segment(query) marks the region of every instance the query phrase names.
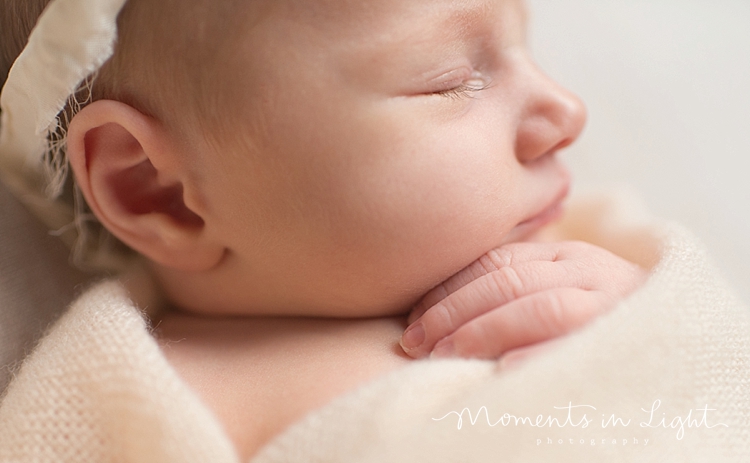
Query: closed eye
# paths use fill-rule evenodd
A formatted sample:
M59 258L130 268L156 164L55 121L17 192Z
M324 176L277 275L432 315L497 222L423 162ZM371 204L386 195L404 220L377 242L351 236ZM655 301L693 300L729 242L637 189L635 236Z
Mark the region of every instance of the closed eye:
M491 87L491 83L489 79L485 77L480 73L475 71L472 74L470 78L453 87L435 92L432 94L454 99L472 98L478 93Z

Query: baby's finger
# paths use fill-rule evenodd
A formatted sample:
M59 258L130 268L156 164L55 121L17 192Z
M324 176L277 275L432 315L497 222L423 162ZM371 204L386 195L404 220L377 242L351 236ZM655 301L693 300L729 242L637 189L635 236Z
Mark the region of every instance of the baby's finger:
M611 307L614 301L608 294L598 291L588 291L575 288L563 288L536 293L519 299L470 321L449 336L437 343L432 351L431 357L497 358L507 351L556 338L584 325Z
M460 288L426 311L421 318L408 327L403 336L401 344L405 352L414 359L429 354L437 341L449 335L471 320L512 301L535 293L557 288L581 287L583 279L581 269L575 262L569 261L559 262L528 262L506 266L485 275Z
M504 261L508 260L509 256L506 252L496 249L487 253L459 272L428 292L412 310L407 320L408 325L412 323L424 314L427 310L459 289L479 278L508 264Z
M501 268L528 262L539 261L555 262L568 259L585 252L590 252L596 247L584 242L566 241L568 242L538 243L530 243L522 242L508 244L488 252L468 266L428 292L412 310L407 319L407 323L411 324L437 303L471 282Z

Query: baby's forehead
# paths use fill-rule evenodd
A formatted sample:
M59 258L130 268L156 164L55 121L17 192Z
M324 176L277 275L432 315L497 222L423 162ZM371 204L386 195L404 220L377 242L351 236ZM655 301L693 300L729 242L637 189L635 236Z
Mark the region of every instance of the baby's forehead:
M330 81L341 82L338 93L348 90L381 94L397 92L395 87L425 80L427 74L451 71L447 68L472 53L488 56L497 35L524 29L525 13L522 0L221 0L192 0L203 9L185 13L186 20L179 23L177 34L161 30L186 53L165 53L166 59L154 64L167 68L162 62L174 58L191 86L200 90L198 102L206 101L206 107L220 114L215 120L231 114L231 119L245 117L247 112L264 113L265 106L284 98L288 88L303 87L311 94ZM160 48L167 52L175 48L164 45ZM152 3L150 8L159 8L161 1ZM149 0L134 0L148 5Z
M519 13L514 15L518 22L525 23L526 11L522 0L382 0L372 1L350 0L275 0L274 5L275 13L268 16L270 18L296 22L323 32L340 35L357 35L378 34L391 36L403 29L407 35L409 30L438 29L445 33L469 28L504 11ZM412 32L412 39L420 39L418 32Z
M461 55L484 53L502 36L514 38L501 40L507 44L512 40L525 41L526 11L522 0L260 0L261 7L255 6L258 15L251 18L252 24L242 31L238 43L236 68L244 69L246 82L249 75L293 61L307 61L312 53L316 55L315 67L341 70L342 74L370 69L370 79L383 81L391 71L408 73L408 78L420 79L421 74L435 72L436 63L461 59ZM258 79L270 78L274 73L262 71ZM302 72L314 72L308 65Z

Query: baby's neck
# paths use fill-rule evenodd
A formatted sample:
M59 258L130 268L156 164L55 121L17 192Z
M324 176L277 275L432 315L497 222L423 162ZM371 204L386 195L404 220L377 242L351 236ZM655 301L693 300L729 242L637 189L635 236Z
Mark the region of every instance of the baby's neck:
M337 319L289 317L204 317L178 312L166 312L158 319L155 333L168 360L178 374L200 397L215 414L245 461L278 434L313 410L323 406L332 400L388 372L406 365L409 359L397 344L406 325L404 318Z

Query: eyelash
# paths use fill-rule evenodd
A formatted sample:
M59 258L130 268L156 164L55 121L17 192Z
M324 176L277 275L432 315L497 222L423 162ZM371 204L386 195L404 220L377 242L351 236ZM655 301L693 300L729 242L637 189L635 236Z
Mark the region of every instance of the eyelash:
M464 82L457 86L452 88L435 92L434 94L447 98L454 99L473 98L478 93L491 87L491 82L480 76L473 76L471 80L480 80L483 82L479 85L469 84Z

